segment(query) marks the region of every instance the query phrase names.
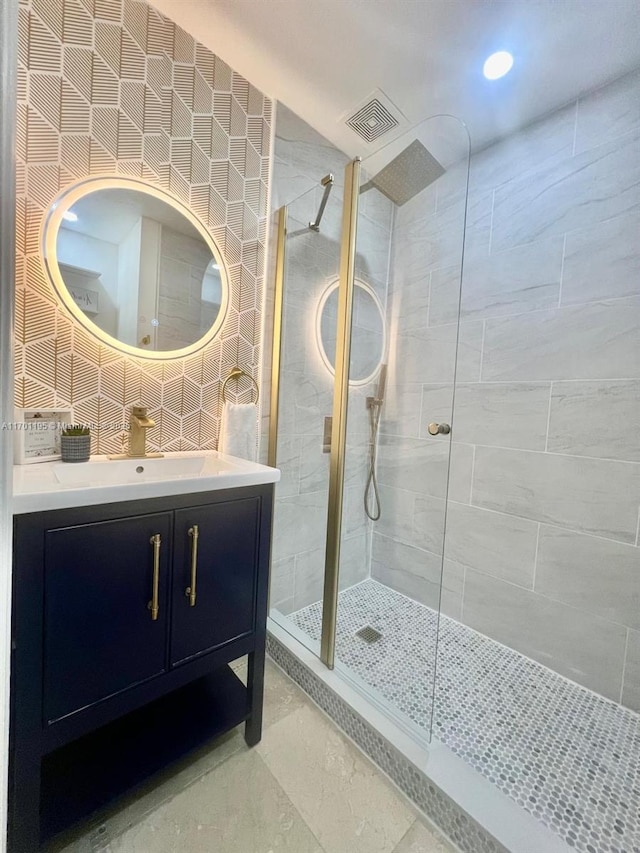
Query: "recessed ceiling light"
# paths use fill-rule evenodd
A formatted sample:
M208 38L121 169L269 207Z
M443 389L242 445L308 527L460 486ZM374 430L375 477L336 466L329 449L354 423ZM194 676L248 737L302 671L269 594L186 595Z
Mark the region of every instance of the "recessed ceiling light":
M62 216L63 219L70 222L77 222L78 220L78 216L74 213L71 211L65 211Z
M499 51L489 56L486 60L483 67L483 73L486 78L490 80L498 79L507 74L511 69L513 65L513 57L508 51Z

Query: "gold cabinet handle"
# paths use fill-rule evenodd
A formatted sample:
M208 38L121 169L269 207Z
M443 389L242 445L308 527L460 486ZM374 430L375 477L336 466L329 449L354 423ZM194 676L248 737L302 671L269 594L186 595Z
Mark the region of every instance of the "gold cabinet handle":
M152 597L147 606L151 613L151 617L154 622L158 619L159 609L159 584L160 562L161 538L161 534L156 534L150 538L150 542L153 546L154 554L153 584L152 591Z
M198 525L194 525L188 529L188 534L191 538L191 585L185 589L185 594L189 599L189 603L192 608L196 605L196 593L197 571L198 549L199 529Z

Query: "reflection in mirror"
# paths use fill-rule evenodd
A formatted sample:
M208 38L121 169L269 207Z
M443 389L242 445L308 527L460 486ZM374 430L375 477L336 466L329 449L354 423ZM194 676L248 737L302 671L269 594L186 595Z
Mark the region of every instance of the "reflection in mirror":
M382 306L375 292L364 282L356 280L354 289L350 368L350 382L354 384L364 384L372 380L384 359L386 344L386 330ZM338 282L334 282L325 292L319 303L317 323L318 343L324 362L331 371L335 373L335 363L338 297Z
M174 205L163 200L155 190L148 192L136 181L136 188L127 186L127 182L116 180L117 186L101 186L82 195L57 214L59 226L55 240L55 259L63 283L72 300L89 321L118 342L145 351L174 351L189 347L204 337L221 316L226 288L221 257L213 252L211 239Z

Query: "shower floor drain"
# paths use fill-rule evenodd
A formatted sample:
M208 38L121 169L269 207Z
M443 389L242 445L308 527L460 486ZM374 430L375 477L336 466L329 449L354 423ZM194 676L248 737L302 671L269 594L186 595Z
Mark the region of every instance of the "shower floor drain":
M379 641L382 637L381 633L371 626L365 626L356 632L355 636L359 637L369 644Z

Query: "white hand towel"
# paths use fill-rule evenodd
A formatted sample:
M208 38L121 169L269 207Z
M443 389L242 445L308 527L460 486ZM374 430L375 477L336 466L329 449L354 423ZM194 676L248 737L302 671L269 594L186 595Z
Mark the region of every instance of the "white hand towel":
M221 433L219 444L220 452L242 458L251 461L256 461L257 453L256 428L257 422L257 408L256 403L240 404L225 402L223 407Z

